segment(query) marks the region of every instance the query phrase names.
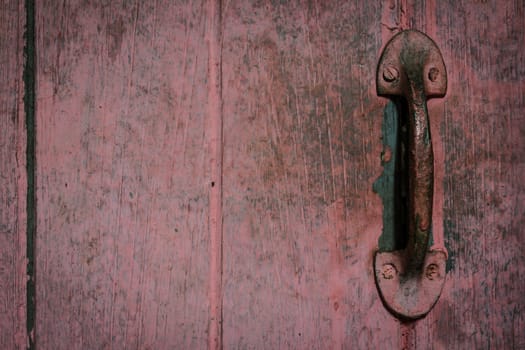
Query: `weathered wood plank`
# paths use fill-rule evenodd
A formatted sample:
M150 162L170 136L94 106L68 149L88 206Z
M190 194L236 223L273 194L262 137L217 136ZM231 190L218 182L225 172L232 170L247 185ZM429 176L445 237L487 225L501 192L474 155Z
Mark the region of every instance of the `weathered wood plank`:
M386 100L375 96L375 67L382 44L382 5L373 2L323 1L282 3L266 1L259 2L229 1L224 3L223 52L224 116L224 342L225 348L334 348L374 348L376 343L385 348L395 348L399 342L399 324L384 308L376 291L372 268L372 259L381 230L381 202L371 186L381 173L381 121Z
M327 344L359 347L365 339L377 345L399 344L420 348L518 348L524 346L523 230L524 210L523 151L524 47L523 3L514 2L443 3L445 2L387 2L370 14L349 4L310 4L284 5L227 2L225 8L224 57L225 119L225 287L225 345L316 346ZM449 92L445 100L429 102L436 157L434 243L445 243L451 252L449 278L442 299L428 317L415 324L385 331L393 338L384 339L370 326L377 322L387 326L392 323L379 307L371 310L367 301L374 300L375 291L367 287L365 258L351 264L345 260L329 265L330 239L334 240L335 252L345 246L339 239L360 242L346 251L350 256L371 253L378 233L373 230L380 217L367 203L380 207L368 190L374 178L365 175L376 172L377 147L379 110L372 86L362 86L362 81L373 81L375 53L395 31L410 28L422 29L437 41L444 54L449 72ZM334 289L338 289L345 308L328 313L329 302L335 298ZM330 215L330 204L339 203L343 220ZM357 236L355 228L365 221L366 238ZM364 114L377 116L369 125L358 118ZM373 40L362 34L368 18ZM353 277L357 290L349 288L348 277ZM350 13L360 15L346 27ZM365 322L353 322L363 312ZM367 330L356 337L355 328ZM317 233L330 232L321 240ZM341 321L348 326L341 333Z
M428 32L439 43L447 65L449 88L444 104L440 101L431 104L431 113L435 120L434 135L440 135L444 163L443 180L444 191L443 216L445 242L450 254L448 279L441 299L428 317L417 323L414 331L415 347L419 349L435 348L452 349L520 349L525 347L525 205L525 154L525 46L525 4L521 1L425 1L411 1L406 9L412 27Z
M23 107L24 84L22 83L25 15L23 2L18 1L2 0L0 4L0 79L2 83L0 94L0 231L0 349L24 349L27 341L26 330L26 192L25 143L26 137L24 105Z
M144 349L205 348L207 343L208 311L209 248L208 225L209 157L207 152L208 50L205 37L207 9L202 1L38 1L37 5L38 99L37 128L38 138L37 337L39 349L70 349L137 348Z

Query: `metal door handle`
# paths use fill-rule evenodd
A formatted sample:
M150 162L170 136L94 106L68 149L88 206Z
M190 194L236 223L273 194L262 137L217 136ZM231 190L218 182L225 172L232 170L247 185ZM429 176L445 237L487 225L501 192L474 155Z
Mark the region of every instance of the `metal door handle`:
M444 96L447 88L447 78L445 66L439 49L429 37L419 31L407 30L395 35L386 46L379 61L376 78L377 94L381 96L402 96L406 101L408 113L407 120L408 129L407 150L408 184L407 209L407 245L404 250L389 252L377 252L374 261L374 266L376 281L380 294L386 307L398 317L408 319L417 319L428 313L438 299L444 283L446 258L446 252L442 250L428 250L432 226L433 178L433 152L427 106L427 98Z

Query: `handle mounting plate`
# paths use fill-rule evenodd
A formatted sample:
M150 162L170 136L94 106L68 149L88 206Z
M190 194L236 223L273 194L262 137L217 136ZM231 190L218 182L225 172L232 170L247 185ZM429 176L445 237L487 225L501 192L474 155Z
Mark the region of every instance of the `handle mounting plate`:
M376 77L376 87L378 96L384 96L405 95L409 84L409 79L423 84L424 93L427 98L438 97L442 97L446 94L447 88L447 75L445 65L439 49L432 39L420 32L415 30L405 30L395 35L385 47L379 61Z
M382 298L385 305L389 311L399 318L408 320L412 320L420 318L426 315L439 299L444 284L446 271L446 252L439 250L432 250L427 252L422 269L415 272L406 270L405 251L385 252L377 252L374 261L375 279Z

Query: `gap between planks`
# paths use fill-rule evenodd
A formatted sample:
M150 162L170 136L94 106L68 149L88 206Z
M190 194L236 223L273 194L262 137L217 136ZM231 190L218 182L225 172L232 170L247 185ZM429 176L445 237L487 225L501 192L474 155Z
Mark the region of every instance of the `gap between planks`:
M208 46L208 72L209 76L208 93L209 140L208 140L210 159L210 172L211 180L209 186L209 223L210 245L209 305L210 307L208 341L208 349L213 350L222 348L222 250L223 235L222 204L222 173L223 151L223 118L222 107L221 36L221 0L208 0L207 40Z

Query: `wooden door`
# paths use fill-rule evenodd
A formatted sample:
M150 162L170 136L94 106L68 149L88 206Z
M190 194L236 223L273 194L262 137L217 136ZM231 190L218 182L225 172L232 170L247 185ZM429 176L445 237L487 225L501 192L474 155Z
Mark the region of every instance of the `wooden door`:
M0 73L3 77L1 151L2 180L0 227L0 347L52 349L396 349L519 349L525 347L524 142L525 88L525 10L522 1L244 1L240 0L152 1L2 1L0 10L2 31ZM380 50L396 32L410 28L422 30L435 40L444 57L449 81L447 96L428 102L435 156L434 244L448 248L447 280L439 302L424 319L402 324L384 308L374 283L373 256L384 228L380 181L387 159L385 111L389 100L376 96L375 77Z

